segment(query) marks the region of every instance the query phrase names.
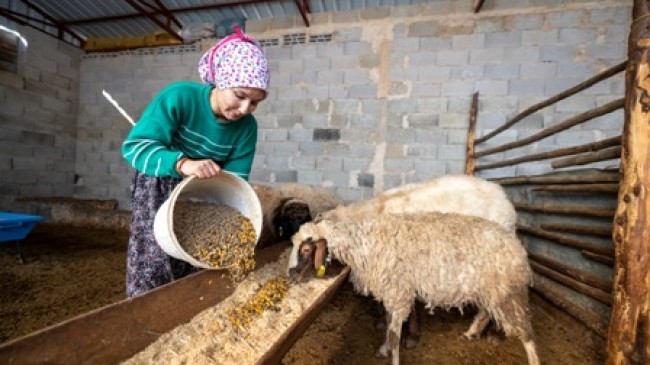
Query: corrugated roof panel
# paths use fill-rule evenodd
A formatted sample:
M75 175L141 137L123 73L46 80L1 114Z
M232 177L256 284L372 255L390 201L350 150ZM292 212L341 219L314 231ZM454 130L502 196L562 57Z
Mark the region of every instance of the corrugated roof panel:
M90 22L79 22L84 20L136 14L137 10L133 8L125 1L69 0L30 0L33 4L61 22L67 23L67 27L83 38L96 37L133 37L146 35L152 32L161 30L157 24L144 15L136 17ZM179 11L173 15L186 26L198 23L210 23L219 26L224 26L236 19L258 20L268 18L299 16L300 12L295 0L270 0L253 3L233 5L219 8ZM384 7L425 3L434 3L442 0L309 0L311 13L333 12L376 7ZM179 9L222 4L235 4L241 1L223 0L159 0L167 9L174 11ZM22 13L27 13L25 4L18 0L0 0L0 6ZM28 15L37 19L43 18L34 11L29 11ZM34 27L45 29L44 25L32 21ZM56 36L57 32L48 32ZM150 4L154 0L148 0ZM6 19L2 18L5 24Z

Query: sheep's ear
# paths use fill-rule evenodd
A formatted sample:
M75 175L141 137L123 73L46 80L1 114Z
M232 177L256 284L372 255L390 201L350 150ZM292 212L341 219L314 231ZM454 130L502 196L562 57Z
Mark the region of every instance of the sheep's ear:
M325 263L327 255L327 242L324 238L315 242L315 246L316 248L314 256L314 267L316 271L323 270L321 267L325 268Z

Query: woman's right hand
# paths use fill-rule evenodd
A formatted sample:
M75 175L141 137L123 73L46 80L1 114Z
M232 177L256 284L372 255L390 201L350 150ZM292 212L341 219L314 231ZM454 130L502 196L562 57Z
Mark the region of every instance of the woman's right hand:
M193 175L199 178L209 178L217 175L221 170L220 166L212 160L210 159L194 160L188 159L184 162L180 161L177 164L177 168L178 172L182 175L187 176Z

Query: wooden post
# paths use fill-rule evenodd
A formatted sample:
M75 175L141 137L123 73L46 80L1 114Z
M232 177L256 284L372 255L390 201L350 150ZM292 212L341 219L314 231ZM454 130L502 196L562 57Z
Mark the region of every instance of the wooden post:
M480 94L476 91L473 95L470 113L468 132L467 144L466 149L466 156L465 175L474 175L475 167L475 159L474 155L475 147L476 127L478 110L478 95Z
M628 43L628 56L629 62L626 74L625 118L623 131L621 165L622 177L618 198L618 205L614 220L613 240L615 244L614 299L607 339L607 365L633 365L650 363L650 216L650 201L648 197L650 186L650 67L648 61L650 42L650 0L634 0L632 22Z

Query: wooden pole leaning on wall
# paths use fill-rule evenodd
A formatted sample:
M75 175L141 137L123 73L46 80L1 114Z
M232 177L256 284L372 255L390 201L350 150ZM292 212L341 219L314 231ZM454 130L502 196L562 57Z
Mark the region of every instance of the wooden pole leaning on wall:
M542 160L565 156L574 155L580 153L597 151L612 146L620 146L621 142L621 136L611 138L578 146L559 149L515 158L492 163L489 163L475 166L475 170L481 170L514 165L519 163Z
M521 147L545 138L575 126L589 121L594 118L610 113L623 107L624 105L624 97L610 102L606 104L570 118L564 121L554 125L528 137L512 142L474 153L474 157L476 158Z
M582 234L601 237L611 237L612 233L612 227L605 227L576 225L572 224L554 223L542 223L539 227L545 230L563 232Z
M560 309L588 327L602 337L606 336L607 323L603 320L595 313L581 306L579 306L566 299L560 292L554 289L548 284L535 278L535 283L530 289ZM536 274L537 277L542 275Z
M600 263L610 267L614 267L614 261L612 257L607 256L596 253L586 250L582 250L581 253L582 256L592 261Z
M610 306L612 302L612 298L611 294L585 284L569 276L554 270L534 260L530 260L530 267L538 274L561 284L569 288L578 293L585 295L606 305Z
M478 101L479 93L475 92L473 95L471 104L469 121L468 134L466 149L466 155L465 174L470 176L474 175L475 169L475 161L474 154L476 131L476 127L478 111Z
M604 247L593 243L580 240L570 237L527 226L517 224L517 232L535 236L551 241L564 246L584 250L586 250L610 257L614 256L614 251L612 248Z
M650 51L650 0L634 0L631 28L628 43L628 52L629 66L626 73L626 96L621 163L622 177L614 225L613 238L615 243L614 300L608 332L606 365L650 364L650 200L648 196L650 192Z
M617 194L619 189L619 183L589 183L587 184L544 185L531 187L530 190L533 191L546 191L569 192L601 193ZM611 230L609 234L611 237Z
M621 155L621 146L617 146L606 149L586 154L571 157L560 160L554 161L550 164L554 168L559 168L579 165L583 165L591 163L604 161L608 160L619 159Z
M538 212L550 214L566 214L608 218L613 217L615 212L614 209L606 208L575 206L558 205L550 204L532 204L517 202L513 204L517 210L521 210L534 212Z
M591 287L599 289L607 294L611 294L612 286L611 280L605 280L585 271L574 268L558 261L536 253L528 252L528 257L540 264L548 268L570 277L575 280ZM607 299L611 301L611 296Z
M618 182L620 178L619 171L605 171L603 172L595 172L578 175L560 174L549 176L526 176L503 178L496 178L490 180L503 185L534 184L554 184L577 183L595 183Z
M588 79L583 82L568 89L550 98L532 106L513 117L513 118L500 127L480 138L476 140L476 144L482 143L502 132L531 114L566 98L590 87L597 83L625 70L628 61L625 61Z

